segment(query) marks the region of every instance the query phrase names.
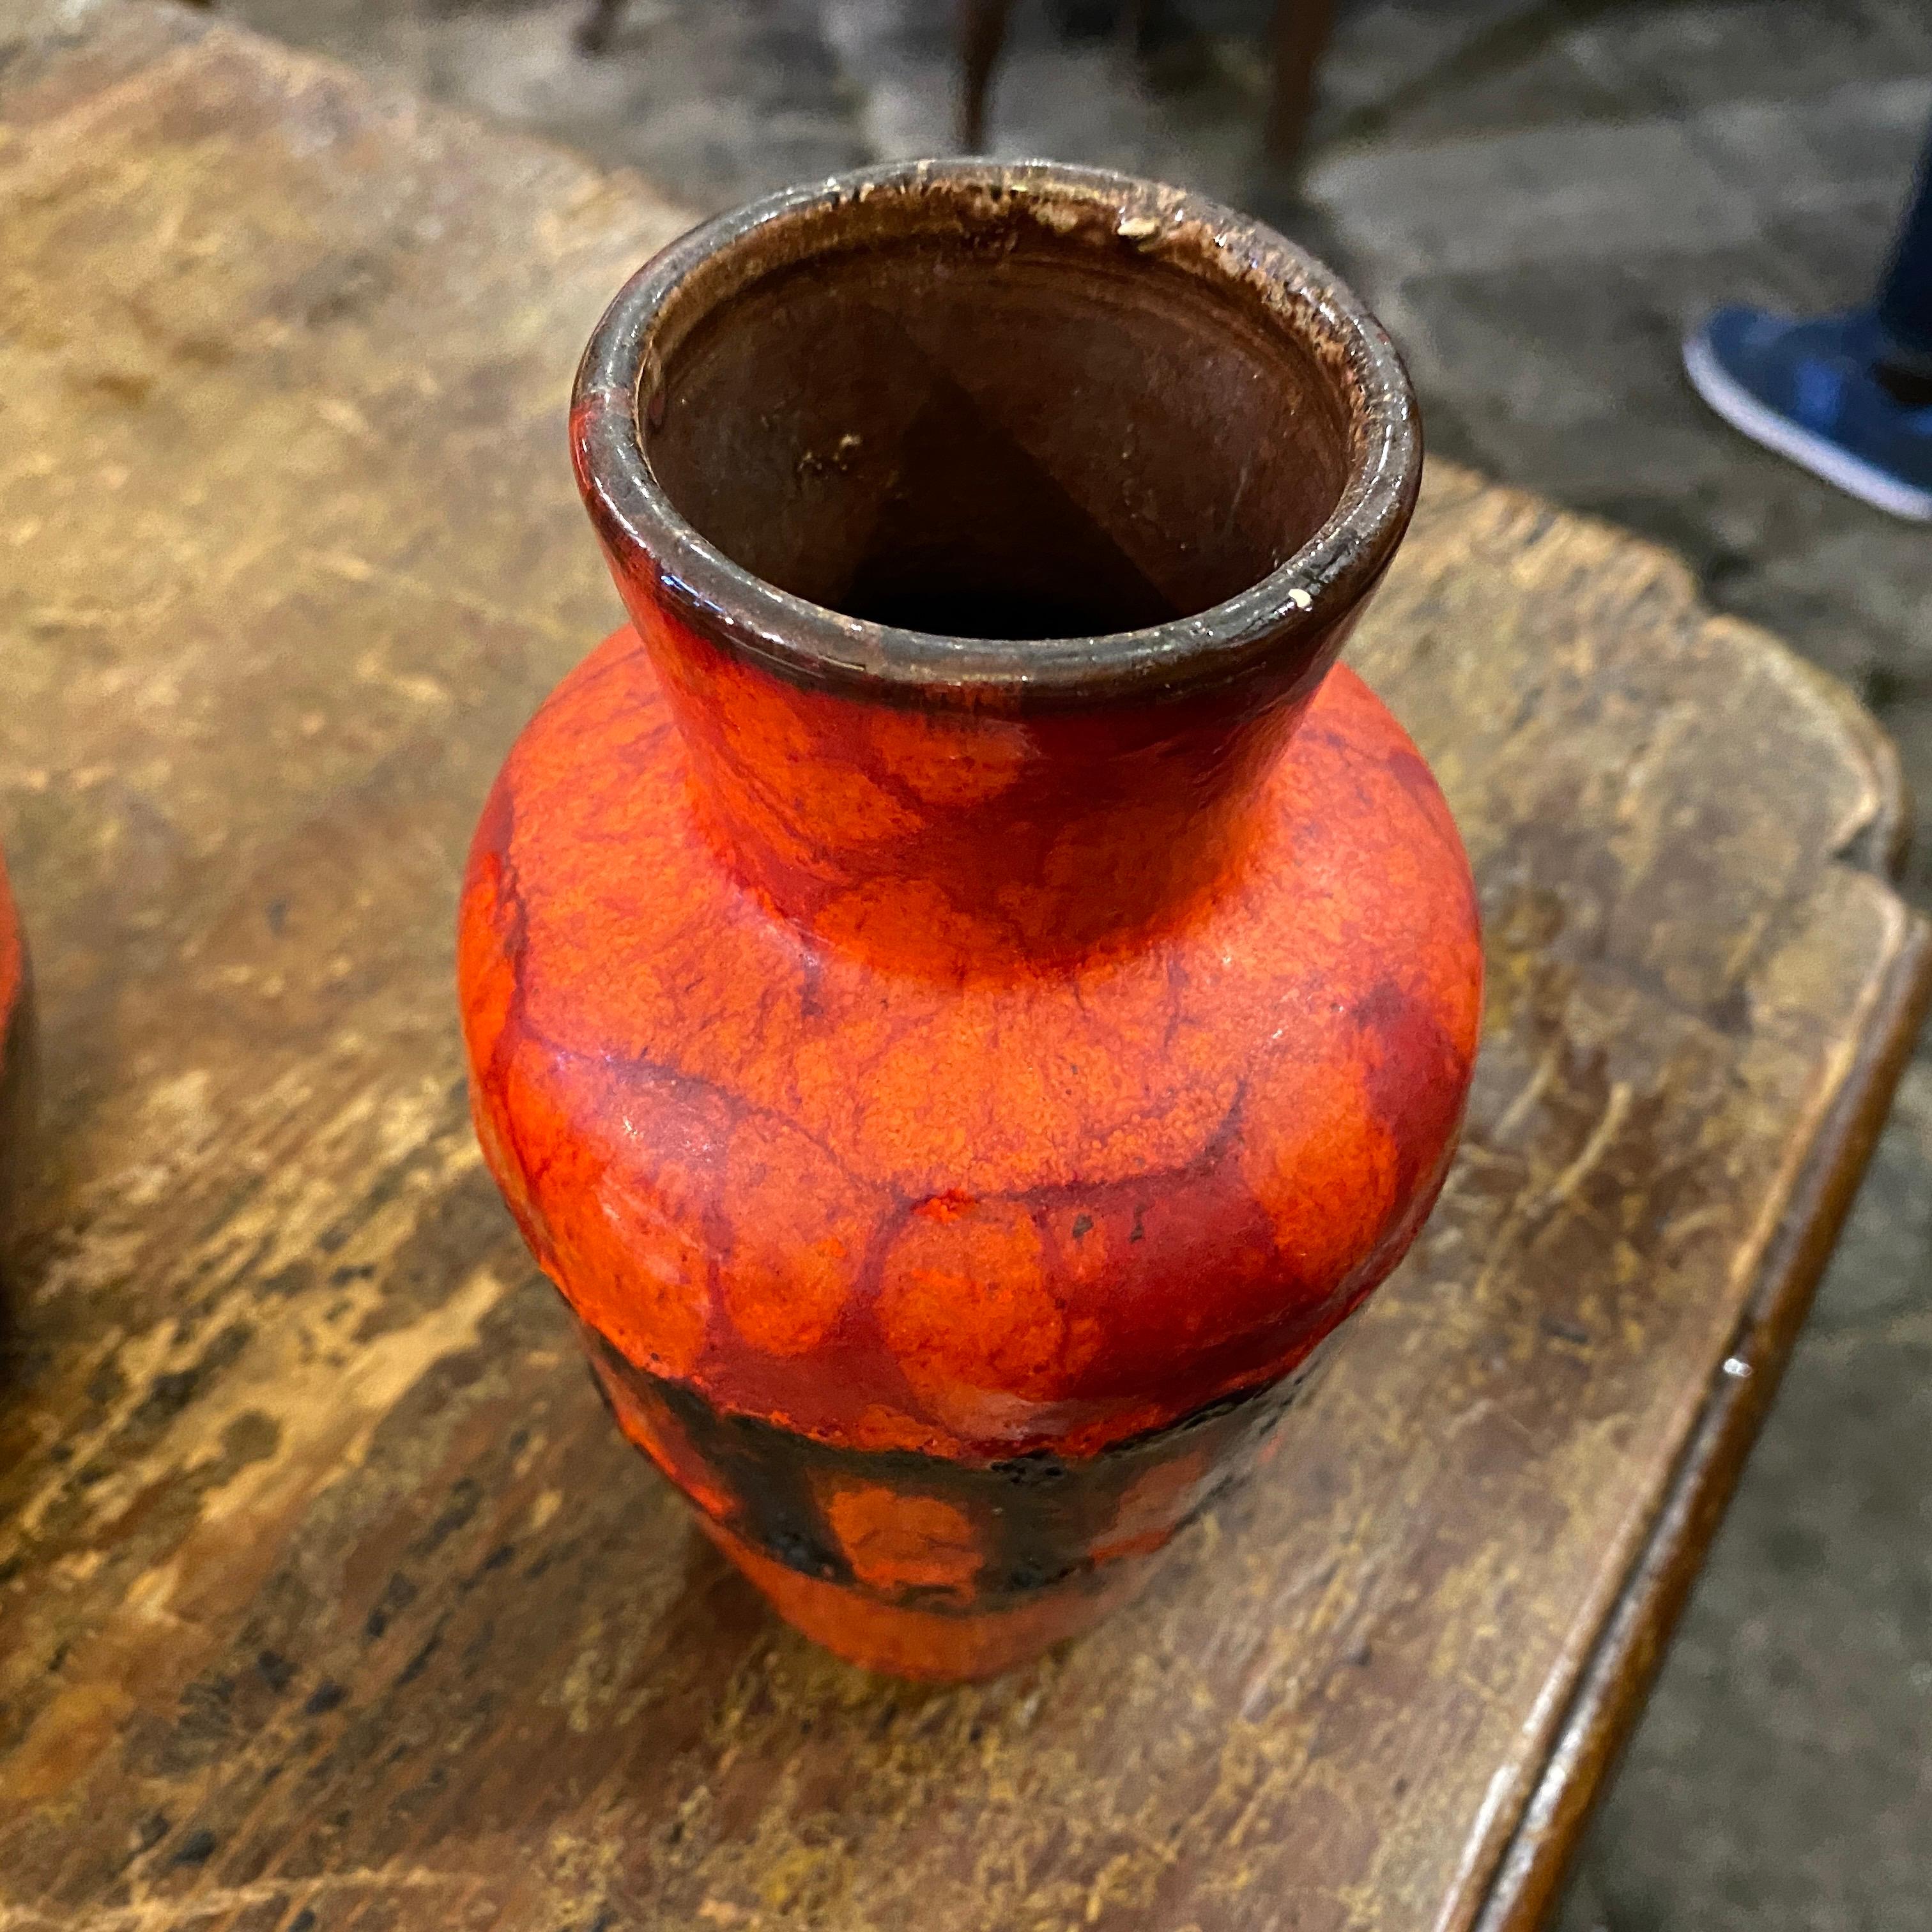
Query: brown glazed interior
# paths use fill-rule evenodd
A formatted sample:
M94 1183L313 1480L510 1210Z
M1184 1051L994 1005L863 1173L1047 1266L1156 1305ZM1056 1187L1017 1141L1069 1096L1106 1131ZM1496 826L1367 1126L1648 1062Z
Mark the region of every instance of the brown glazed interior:
M850 615L920 632L1026 639L1138 629L1208 609L1265 578L1317 530L1341 496L1350 452L1347 412L1304 344L1236 287L1123 242L1116 222L975 221L949 196L884 196L844 225L820 219L821 248L735 289L671 346L643 447L673 505L726 556L774 586Z
M1388 339L1334 278L1276 236L1216 205L1099 171L970 161L902 164L791 191L696 230L643 271L599 326L579 380L579 471L614 560L645 552L673 592L730 624L741 648L762 632L794 675L859 669L918 675L916 638L1096 641L1141 633L1146 648L1076 653L1062 671L1103 680L1153 657L1171 677L1183 661L1266 640L1280 650L1321 601L1322 628L1368 588L1406 524L1420 464L1412 398ZM944 670L1051 681L1054 652L953 654Z

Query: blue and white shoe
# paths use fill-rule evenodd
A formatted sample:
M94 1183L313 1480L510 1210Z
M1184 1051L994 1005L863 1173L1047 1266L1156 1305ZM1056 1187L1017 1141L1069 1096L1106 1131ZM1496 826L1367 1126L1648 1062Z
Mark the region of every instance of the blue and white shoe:
M1868 310L1802 321L1755 309L1730 306L1716 311L1685 340L1685 369L1696 392L1715 412L1743 434L1862 501L1901 518L1932 522L1932 406L1912 406L1897 398L1876 374L1882 345L1876 322Z

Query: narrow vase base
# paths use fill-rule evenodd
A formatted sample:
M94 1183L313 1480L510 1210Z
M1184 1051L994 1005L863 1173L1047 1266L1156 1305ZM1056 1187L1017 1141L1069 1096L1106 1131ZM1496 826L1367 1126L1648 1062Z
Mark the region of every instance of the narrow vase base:
M698 1518L707 1534L789 1623L814 1642L849 1662L888 1676L929 1682L964 1682L992 1677L1034 1659L1061 1640L1081 1634L1138 1594L1152 1576L1158 1559L1127 1558L1042 1592L1023 1605L997 1610L934 1610L887 1604L838 1583L808 1576L778 1563L701 1512Z

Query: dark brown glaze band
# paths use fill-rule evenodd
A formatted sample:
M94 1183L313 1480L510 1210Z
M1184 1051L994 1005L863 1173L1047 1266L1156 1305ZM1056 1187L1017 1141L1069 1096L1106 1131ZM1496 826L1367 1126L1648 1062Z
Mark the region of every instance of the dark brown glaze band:
M1340 1337L1340 1330L1282 1381L1221 1398L1176 1422L1078 1459L1043 1451L983 1462L962 1461L907 1450L857 1451L814 1440L760 1418L724 1412L688 1385L649 1375L586 1327L581 1330L600 1393L620 1426L718 1526L783 1568L891 1605L945 1614L1000 1612L1111 1564L1152 1556L1266 1456L1275 1428L1318 1382ZM908 1578L889 1584L866 1574L862 1550L838 1520L838 1498L877 1488L892 1492L896 1516L919 1498L958 1514L970 1538L958 1546L976 1564L969 1581Z

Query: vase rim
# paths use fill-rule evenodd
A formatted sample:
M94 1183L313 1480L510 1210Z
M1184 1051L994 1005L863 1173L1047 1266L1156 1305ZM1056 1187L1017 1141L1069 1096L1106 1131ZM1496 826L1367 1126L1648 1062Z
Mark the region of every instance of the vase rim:
M964 158L892 162L791 187L696 225L644 265L620 290L594 331L577 372L572 407L572 458L586 507L614 560L638 562L722 644L799 684L849 690L884 700L1007 711L1196 691L1221 685L1264 665L1316 656L1340 620L1372 591L1405 533L1419 489L1423 445L1418 406L1400 357L1385 332L1340 276L1262 223L1210 199L1110 170L1052 163ZM734 254L746 261L739 287L814 250L784 256L784 232L890 197L938 201L994 202L1054 230L1108 226L1124 244L1235 293L1282 326L1338 382L1352 444L1342 493L1322 524L1283 561L1247 587L1201 611L1137 629L1064 638L1008 640L941 635L852 616L780 588L734 561L681 514L653 470L638 418L646 377L662 370L654 333L676 296L700 272Z

